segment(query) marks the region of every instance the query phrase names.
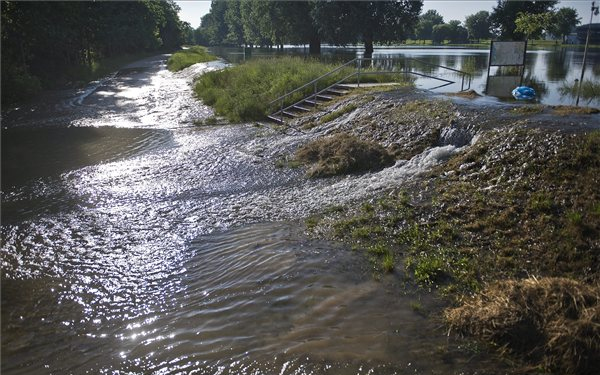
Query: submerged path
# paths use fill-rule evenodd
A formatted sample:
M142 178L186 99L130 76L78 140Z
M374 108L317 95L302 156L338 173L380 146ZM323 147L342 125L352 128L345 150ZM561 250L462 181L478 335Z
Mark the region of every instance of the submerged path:
M190 86L194 75L224 66L221 62L198 64L176 74L166 71L164 55L133 64L77 93L64 93L44 103L6 116L2 139L2 374L93 373L294 373L401 373L460 372L470 367L460 352L431 358L429 353L452 350L440 331L410 306L416 297L403 289L401 275L392 276L382 284L375 283L357 255L336 244L307 239L293 221L333 205L342 205L399 185L457 149L451 145L437 147L375 174L308 181L299 169L278 168L276 162L318 133L290 136L250 125L197 128L192 121L212 116L212 110L193 99Z

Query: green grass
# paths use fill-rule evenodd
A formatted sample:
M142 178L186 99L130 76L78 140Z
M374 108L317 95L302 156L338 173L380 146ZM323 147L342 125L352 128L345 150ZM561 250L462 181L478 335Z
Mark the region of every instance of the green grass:
M303 90L285 98L283 103L278 102L270 106L269 103L281 96L304 85L321 76L334 70L338 65L322 63L317 60L294 57L281 57L275 58L250 60L241 64L223 70L206 73L199 77L195 86L195 93L204 103L213 107L217 114L225 117L232 122L259 120L264 119L267 114L274 111L283 106L289 106L314 92L314 85L310 85ZM317 85L317 90L321 90L339 81L353 72L353 68L347 67L319 81ZM363 69L360 82L395 82L403 79L402 75L391 75L373 76Z
M193 46L176 52L167 60L167 67L169 70L174 72L179 71L192 65L198 63L212 61L216 60L218 58L208 53L205 47L199 46Z
M590 103L595 100L596 101L600 101L600 83L596 81L584 80L580 90L580 99L581 99ZM567 95L574 98L577 96L577 92L579 88L579 84L577 83L570 84L564 83L559 89L560 94L565 96Z

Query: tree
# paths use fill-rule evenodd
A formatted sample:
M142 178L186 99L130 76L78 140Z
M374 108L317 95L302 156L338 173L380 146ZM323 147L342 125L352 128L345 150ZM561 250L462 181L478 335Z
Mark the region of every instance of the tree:
M371 2L357 1L317 1L313 15L321 35L328 41L338 45L343 45L360 41L364 42L365 48L364 54L368 57L372 55L374 42L388 42L405 39L407 35L417 22L422 5L422 1L394 0L396 1L375 1Z
M172 48L180 45L185 39L185 32L190 30L178 17L178 7L172 0L162 1L145 1L106 2L70 2L66 1L40 2L2 1L2 31L2 52L1 56L3 103L20 93L36 91L40 86L51 87L75 79L81 79L81 75L73 77L73 72L91 72L93 63L100 59L127 53L134 53L142 51L153 51L163 47Z
M526 39L535 39L540 38L544 30L547 30L553 19L553 13L539 13L537 14L523 13L519 12L515 21L515 31L524 34L526 37Z
M467 16L465 20L465 26L468 32L468 39L476 39L478 43L480 39L486 39L491 36L490 29L490 13L486 11L481 11L474 14Z
M455 20L451 20L446 24L442 24L434 26L432 33L432 40L434 44L440 44L447 40L451 43L461 43L466 42L468 37L468 33L466 29L461 25L460 21Z
M518 13L540 14L543 13L551 12L558 1L522 0L498 0L498 5L493 10L490 16L490 22L492 26L504 40L522 39L525 36L520 32L515 32L516 25L515 23Z
M555 36L560 37L563 44L566 38L570 34L571 30L579 24L581 20L578 16L577 10L567 7L565 8L561 8L557 11L556 11L554 16L553 21L550 25L548 31Z
M433 26L443 24L443 17L435 10L429 10L420 17L415 29L415 34L416 38L424 41L432 38Z

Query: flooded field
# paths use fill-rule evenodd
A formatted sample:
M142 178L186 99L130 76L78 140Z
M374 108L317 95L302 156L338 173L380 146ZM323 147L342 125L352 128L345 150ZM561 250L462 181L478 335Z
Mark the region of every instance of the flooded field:
M461 70L471 74L472 78L470 88L481 94L485 93L488 73L489 48L482 49L464 48L401 48L385 47L375 49L373 59L387 58L404 59L414 59L420 61L411 63L411 67L414 71L454 81L456 83L433 90L437 92L456 92L460 90L462 82L461 76L443 67ZM575 105L576 97L561 90L566 86L573 86L581 75L583 52L582 48L559 47L546 49L536 49L535 45L528 47L525 69L523 77L523 84L535 87L537 95L537 102L550 105ZM323 48L322 59L344 62L362 56L362 48L331 48ZM600 51L596 49L589 49L584 79L600 83ZM289 54L307 56L307 49L290 47L281 52L256 49L246 58L269 58L276 54ZM214 48L213 52L229 61L238 62L244 59L243 49L225 48ZM440 86L441 82L426 78L418 78L416 82L417 88L430 89ZM595 98L588 98L580 102L584 105L600 106L600 94L595 92ZM497 74L497 66L491 69L491 75ZM487 100L496 98L488 97ZM514 101L511 97L508 101Z
M342 245L306 238L298 221L329 206L346 204L403 183L440 162L464 146L445 143L374 174L308 181L301 170L276 167L280 155L318 134L288 135L251 125L197 128L192 120L212 116L212 110L193 99L190 86L193 75L222 67L222 63L199 64L174 75L165 69L165 55L140 62L77 93L64 92L35 105L8 113L3 122L2 145L2 374L92 373L163 374L189 373L212 374L301 374L474 373L492 361L471 347L450 340L436 319L425 319L422 312L441 303L411 290L400 271L376 283L360 256Z

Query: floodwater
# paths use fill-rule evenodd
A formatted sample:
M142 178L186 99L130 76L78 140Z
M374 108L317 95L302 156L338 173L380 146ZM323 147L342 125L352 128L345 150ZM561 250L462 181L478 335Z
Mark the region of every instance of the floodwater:
M406 64L413 71L453 81L453 84L445 85L445 82L419 77L415 82L418 88L426 89L442 93L452 93L469 87L481 94L487 93L489 49L457 48L428 48L386 47L374 49L373 57L376 65L380 58L413 59ZM536 91L538 103L552 105L574 105L576 100L574 95L562 90L565 86L572 86L580 79L583 59L583 48L575 47L558 47L546 49L539 49L530 45L527 51L522 84L533 87ZM328 61L344 62L363 55L363 48L343 48L323 47L322 58ZM588 54L584 79L600 84L600 48L590 48ZM288 46L281 52L257 49L246 58L262 58L280 54L307 56L307 49ZM213 48L213 52L229 61L236 62L244 60L243 50L237 48ZM579 99L582 105L600 106L600 93L596 92L593 97ZM472 77L470 86L462 81L462 76L444 67L468 72ZM513 101L509 89L504 97L498 100ZM506 74L499 72L497 67L492 67L489 75ZM497 98L487 97L486 100Z
M56 92L36 104L5 113L2 126L2 336L2 374L194 374L356 374L473 373L494 363L468 345L450 340L437 320L424 318L422 313L440 303L407 287L401 270L376 282L361 256L340 244L306 238L299 219L330 206L347 204L395 186L443 161L462 146L446 143L377 173L310 181L297 169L278 168L275 163L293 148L319 134L286 135L250 124L197 128L191 122L213 115L211 109L193 99L190 85L195 75L224 66L222 62L198 64L174 75L165 69L165 55L135 63L79 92Z

